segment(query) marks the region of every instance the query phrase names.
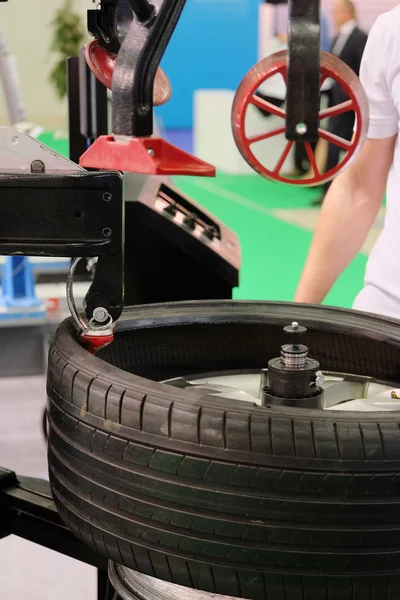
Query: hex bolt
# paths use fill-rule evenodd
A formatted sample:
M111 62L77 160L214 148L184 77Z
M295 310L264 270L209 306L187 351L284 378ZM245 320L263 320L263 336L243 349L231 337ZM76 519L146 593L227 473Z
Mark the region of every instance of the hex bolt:
M109 317L109 313L108 312L105 308L101 307L97 307L93 312L93 318L99 323L103 323L107 321Z
M155 156L155 152L153 148L148 148L148 150L147 150L149 155L153 157Z
M322 371L317 371L315 381L315 385L319 388L321 388L323 386L325 379L325 377Z
M107 202L111 201L112 197L112 194L108 192L105 192L103 195L103 199L106 203Z
M307 125L304 123L298 123L296 126L296 131L299 135L303 135L302 136L306 134L308 130Z
M18 145L19 141L19 137L17 136L13 136L11 139L12 144L14 145Z

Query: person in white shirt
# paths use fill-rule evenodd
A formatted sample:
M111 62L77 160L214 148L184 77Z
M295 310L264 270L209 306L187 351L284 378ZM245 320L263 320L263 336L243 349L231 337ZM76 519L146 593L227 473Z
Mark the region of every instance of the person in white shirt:
M359 76L361 62L368 36L358 26L355 5L351 0L336 0L333 9L333 16L337 31L337 35L332 44L331 53L335 55L353 70ZM330 119L329 130L330 132L349 141L352 139L354 124L354 112L348 112ZM320 140L320 145L324 147L324 154L326 154L325 171L331 170L340 162L340 148L333 144L328 144L324 140ZM330 105L333 106L346 101L348 97L338 84L334 84L330 91ZM324 186L324 195L328 192L330 182ZM323 196L314 204L322 204ZM322 153L321 147L318 153Z
M400 5L391 11L380 16L371 30L361 64L360 78L369 100L370 110L370 121L367 139L361 152L348 169L335 179L325 199L305 267L295 297L295 301L316 304L322 302L338 277L360 250L380 208L386 187L387 195L387 211L383 230L370 255L366 271L364 287L354 302L354 309L400 318L400 152L399 141L400 77Z

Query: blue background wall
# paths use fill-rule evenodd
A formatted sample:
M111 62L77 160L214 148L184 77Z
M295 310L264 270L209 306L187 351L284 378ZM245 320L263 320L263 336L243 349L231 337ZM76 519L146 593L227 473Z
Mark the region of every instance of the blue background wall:
M163 60L162 65L171 81L174 93L168 104L157 110L166 128L192 128L193 94L196 89L203 88L214 89L218 88L229 89L236 89L247 71L258 61L258 9L260 0L188 0L185 8Z

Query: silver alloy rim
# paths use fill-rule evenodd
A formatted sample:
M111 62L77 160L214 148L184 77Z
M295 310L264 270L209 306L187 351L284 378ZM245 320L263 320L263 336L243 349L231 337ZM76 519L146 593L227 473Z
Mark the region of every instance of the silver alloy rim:
M400 384L391 384L368 377L332 372L324 372L324 410L376 412L400 411ZM203 395L252 403L261 405L261 371L245 372L237 372L213 373L205 375L197 375L175 378L163 382L169 385L190 390Z
M110 581L114 589L122 600L239 600L236 598L192 589L159 580L149 576L141 574L113 562L109 562L109 575Z

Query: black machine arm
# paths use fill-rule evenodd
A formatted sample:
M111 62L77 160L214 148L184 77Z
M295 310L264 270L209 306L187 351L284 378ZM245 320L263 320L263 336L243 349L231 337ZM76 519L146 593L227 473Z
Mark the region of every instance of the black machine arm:
M48 482L38 479L27 477L17 477L15 473L0 467L0 539L9 535L15 535L66 555L96 567L105 572L107 571L107 561L92 551L76 538L73 533L68 530L62 522L57 512Z
M122 177L120 173L104 172L89 173L82 169L74 172L62 171L35 173L20 172L0 174L1 213L0 228L0 254L5 255L23 254L27 256L98 257L98 262L93 282L86 299L86 315L89 321L93 316L93 311L99 306L104 307L115 321L119 318L123 307L123 258L124 236L124 207L122 193ZM46 166L47 155L32 153L32 162ZM26 137L18 132L18 144L24 146ZM32 147L40 152L40 143L28 140ZM43 160L33 160L40 156ZM17 136L12 136L15 142Z
M108 563L107 559L94 552L74 535L63 523L59 515L47 481L29 477L18 477L14 472L0 467L0 540L12 534L16 536L87 564L96 568L98 585L97 600L109 600L114 599L115 595L108 581Z
M289 0L289 54L287 78L286 119L286 138L293 141L314 142L318 139L320 100L320 51L321 27L320 0Z
M146 0L102 0L99 10L89 12L89 29L92 34L99 38L108 49L118 53L113 79L113 134L122 135L136 137L149 137L153 131L153 91L156 72L183 10L186 0Z
M128 29L132 22L133 18L132 8L127 0L101 0L98 9L88 11L88 30L90 34L102 41L103 46L112 53L117 54L119 51Z
M149 0L128 0L130 5L132 9L139 21L144 22L149 21L154 15L154 6L147 1Z

